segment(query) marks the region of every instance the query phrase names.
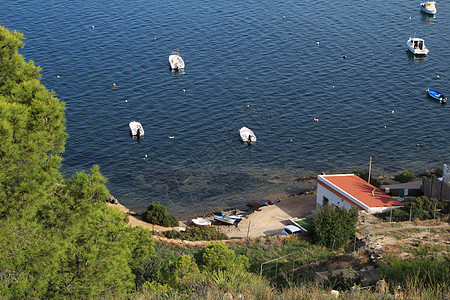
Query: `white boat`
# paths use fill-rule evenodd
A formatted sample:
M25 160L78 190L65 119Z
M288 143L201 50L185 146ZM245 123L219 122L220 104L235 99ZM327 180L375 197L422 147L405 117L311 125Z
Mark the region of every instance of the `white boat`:
M222 216L214 216L214 220L230 225L233 225L235 223L236 219L230 217Z
M169 62L172 70L181 70L185 68L185 63L181 56L180 56L178 52L172 52L172 53L169 57Z
M203 218L195 218L197 219L192 219L193 224L199 227L207 226L211 226L211 221L207 220Z
M256 142L257 139L255 133L254 135L253 131L246 127L242 127L239 132L241 139L244 142Z
M131 135L140 137L144 135L144 130L140 122L133 121L129 123L129 127L131 132Z
M407 42L408 49L414 54L417 55L427 55L429 51L427 47L426 49L425 43L423 39L414 37L410 37Z
M437 11L436 6L435 7L436 2L434 1L430 1L432 2L425 2L420 4L421 10L421 12L427 13L428 14L435 15Z

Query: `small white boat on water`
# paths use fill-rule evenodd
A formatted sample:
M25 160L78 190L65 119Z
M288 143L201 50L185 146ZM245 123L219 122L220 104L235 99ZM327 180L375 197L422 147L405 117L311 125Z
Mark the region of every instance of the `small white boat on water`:
M139 137L144 135L144 130L140 122L133 121L129 123L129 125L130 131L132 136L137 136Z
M432 2L425 2L420 4L421 10L421 12L423 12L427 14L434 15L436 14L437 10L435 4L437 3L434 1L430 1Z
M195 218L197 219L192 219L193 224L199 227L207 226L211 226L211 221L208 220L203 218Z
M185 63L181 56L180 56L178 52L172 52L172 53L169 57L169 62L172 70L181 70L185 68Z
M230 217L222 216L216 216L218 215L214 216L214 220L230 225L233 225L235 223L236 219Z
M407 42L408 49L415 55L427 55L429 51L427 47L426 49L425 43L423 39L414 37L410 37Z
M257 139L255 133L254 135L253 131L246 127L242 127L239 132L241 140L244 142L256 142Z

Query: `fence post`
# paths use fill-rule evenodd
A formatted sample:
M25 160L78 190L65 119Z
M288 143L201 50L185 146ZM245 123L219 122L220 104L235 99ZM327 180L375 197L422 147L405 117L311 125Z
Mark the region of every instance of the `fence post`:
M431 228L429 228L428 232L429 230L428 235L428 242L430 242Z
M436 217L436 202L434 205L434 220Z
M247 240L249 238L249 234L251 221L249 221L248 229L247 234Z
M332 251L334 251L335 241L335 239L333 239L333 242Z
M275 277L276 278L277 278L278 266L278 259L276 262L276 267L275 274L276 272Z
M412 207L410 207L409 221L411 222L412 212Z
M393 209L391 209L390 214L390 224L392 221L392 215Z
M356 233L355 231L354 243L354 247L353 252L357 251L356 250Z
M366 249L370 244L370 230L369 230L366 243Z

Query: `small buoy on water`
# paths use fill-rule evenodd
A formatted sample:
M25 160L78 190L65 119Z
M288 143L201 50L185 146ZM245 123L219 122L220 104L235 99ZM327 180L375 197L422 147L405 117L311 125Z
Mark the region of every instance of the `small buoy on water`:
M154 37L154 40L156 40L156 37Z
M418 148L420 146L418 142L416 145Z
M249 106L251 105L246 105L247 108L251 107Z
M283 20L284 19L287 17L283 16Z
M318 46L320 44L318 40L316 43Z
M94 25L92 25L91 28L94 29Z
M125 98L125 103L127 103L127 100Z
M336 87L334 86L333 84L332 88Z
M174 136L170 136L167 138L172 139L174 138Z
M184 88L183 90L184 94L186 91Z
M148 157L147 153L146 155L145 153L145 157Z
M436 75L436 78L439 79L441 77L438 75Z
M413 17L409 17L410 21L412 18Z
M394 114L395 112L393 109L391 113Z
M345 55L343 55L342 58L345 59L348 57Z
M320 120L318 118L314 118L314 121L317 122Z
M293 142L293 139L290 139L290 142Z
M130 72L132 69L133 68L130 68Z
M59 79L60 77L58 74L57 78Z
M113 87L116 87L116 83L113 83Z
M384 126L384 128L387 128L387 126Z
M244 78L247 80L248 80L248 77Z

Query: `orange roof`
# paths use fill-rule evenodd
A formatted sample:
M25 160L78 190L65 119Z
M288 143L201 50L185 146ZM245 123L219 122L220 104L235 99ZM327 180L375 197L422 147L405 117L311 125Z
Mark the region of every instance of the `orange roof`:
M339 194L341 196L347 194L355 198L369 207L394 207L403 206L403 204L367 182L354 174L339 174L337 175L320 175L318 181L322 185L326 184ZM349 202L361 209L354 201L344 196L345 200L350 200Z

